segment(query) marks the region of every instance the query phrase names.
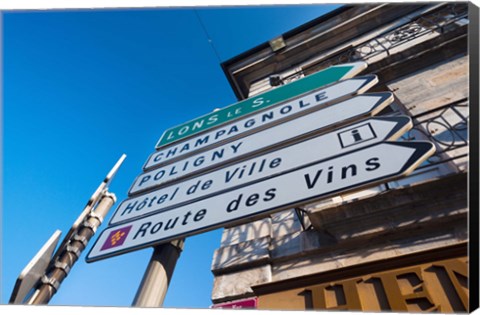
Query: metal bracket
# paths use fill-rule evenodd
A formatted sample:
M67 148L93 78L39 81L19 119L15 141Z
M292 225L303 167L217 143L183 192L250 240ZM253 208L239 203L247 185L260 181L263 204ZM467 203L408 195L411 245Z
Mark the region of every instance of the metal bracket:
M62 270L65 274L66 275L68 275L71 269L71 268L67 263L56 260L54 264L54 267Z
M76 247L69 245L66 247L66 251L74 254L75 256L76 254L77 259L79 258L81 254L80 250Z
M115 204L117 200L117 199L115 194L111 192L108 191L108 189L105 189L102 194L103 195L101 199L106 198L104 197L111 198Z
M60 282L57 280L53 278L47 277L49 276L43 275L45 276L42 276L41 280L43 284L46 284L50 286L57 292L60 286Z
M294 208L295 212L302 227L302 228L304 231L309 230L313 228L312 224L309 224L309 226L306 226L305 220L305 216L307 212L307 211L299 207L295 207L297 208Z
M183 251L184 247L184 245L185 239L181 238L183 239L179 239L171 241L170 244L178 249L178 250Z
M76 241L78 241L82 243L86 249L88 242L88 241L86 237L84 236L78 235L80 234L76 234L73 236L73 240Z
M91 211L89 215L89 218L93 218L97 220L99 223L100 224L104 223L103 222L103 218L98 215L98 214L93 211Z
M85 221L81 224L85 227L91 229L94 234L96 233L97 228L98 227L93 224L87 221Z

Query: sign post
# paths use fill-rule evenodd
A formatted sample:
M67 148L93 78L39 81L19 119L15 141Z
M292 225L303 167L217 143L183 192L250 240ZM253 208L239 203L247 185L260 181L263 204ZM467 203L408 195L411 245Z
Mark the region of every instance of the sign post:
M215 112L170 129L165 132L157 143L156 148L160 148L203 131L256 111L266 108L313 89L330 84L339 80L352 77L366 68L367 64L363 62L336 66L329 68L298 82L264 93L259 96L237 103ZM182 238L167 244L156 245L148 266L134 300L132 306L147 307L161 307L168 288L169 283L178 258L183 249L184 239ZM360 84L357 89L367 89L376 83L377 77L367 78L366 83ZM131 231L127 228L120 233L121 237L117 241L123 244L125 235ZM317 96L318 101L322 100Z
M67 276L70 270L76 262L108 212L116 201L116 196L112 193L108 192L108 187L111 181L126 157L125 153L123 154L90 198L81 214L74 223L59 247L55 253L53 254L56 245L59 239L60 231L55 232L51 238L34 258L32 261L22 272L17 282L19 286L15 286L14 292L12 293L11 302L19 304L47 304L53 296L58 290L61 283ZM33 295L29 295L32 290L34 290Z
M86 261L93 262L148 247L155 248L132 306L158 307L162 305L176 262L183 248L184 239L189 236L227 226L240 224L265 217L271 213L317 201L342 193L363 189L408 175L435 152L434 144L427 142L393 142L412 127L411 118L404 116L373 118L394 101L393 94L386 92L363 94L379 81L375 75L351 78L366 68L365 62L335 66L200 117L165 131L157 143L155 152L151 154L129 190L129 197L121 203L106 229L99 236L87 256Z
M42 277L40 286L35 292L27 304L47 304L53 296L58 290L60 285L67 276L70 270L79 257L100 224L102 220L115 202L117 197L112 193L104 192L94 212L83 224L75 235L76 235L66 248L65 252L61 253L54 262L53 268Z
M148 265L134 299L132 306L141 307L161 307L162 305L178 259L183 249L184 239L180 239L166 244L159 245L154 247L154 251Z

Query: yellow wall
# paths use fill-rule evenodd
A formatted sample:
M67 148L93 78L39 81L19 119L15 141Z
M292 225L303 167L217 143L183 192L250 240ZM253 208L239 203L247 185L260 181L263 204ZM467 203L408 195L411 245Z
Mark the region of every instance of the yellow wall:
M368 274L326 283L320 283L316 285L263 295L259 296L258 309L283 310L304 310L308 309L327 310L398 311L416 312L429 311L435 311L444 313L455 312L465 312L468 308L468 257L455 258Z

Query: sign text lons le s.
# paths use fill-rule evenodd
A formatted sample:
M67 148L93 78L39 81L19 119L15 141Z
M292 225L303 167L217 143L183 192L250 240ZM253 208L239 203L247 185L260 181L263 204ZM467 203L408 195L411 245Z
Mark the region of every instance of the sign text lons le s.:
M352 77L367 67L366 62L357 62L355 63L345 64L333 66L313 74L301 79L268 91L260 95L228 106L213 113L207 114L178 126L166 130L155 147L158 148L203 131L257 111L306 92L332 83L343 79Z

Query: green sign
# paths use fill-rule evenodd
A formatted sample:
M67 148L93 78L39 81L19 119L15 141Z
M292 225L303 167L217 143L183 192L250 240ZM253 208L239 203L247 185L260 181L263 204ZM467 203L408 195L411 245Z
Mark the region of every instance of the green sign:
M233 120L271 106L314 89L333 83L340 80L353 77L361 71L368 65L364 62L353 63L333 66L303 78L271 90L256 96L228 106L217 111L207 114L178 126L166 130L156 145L157 149L166 145L220 125Z

